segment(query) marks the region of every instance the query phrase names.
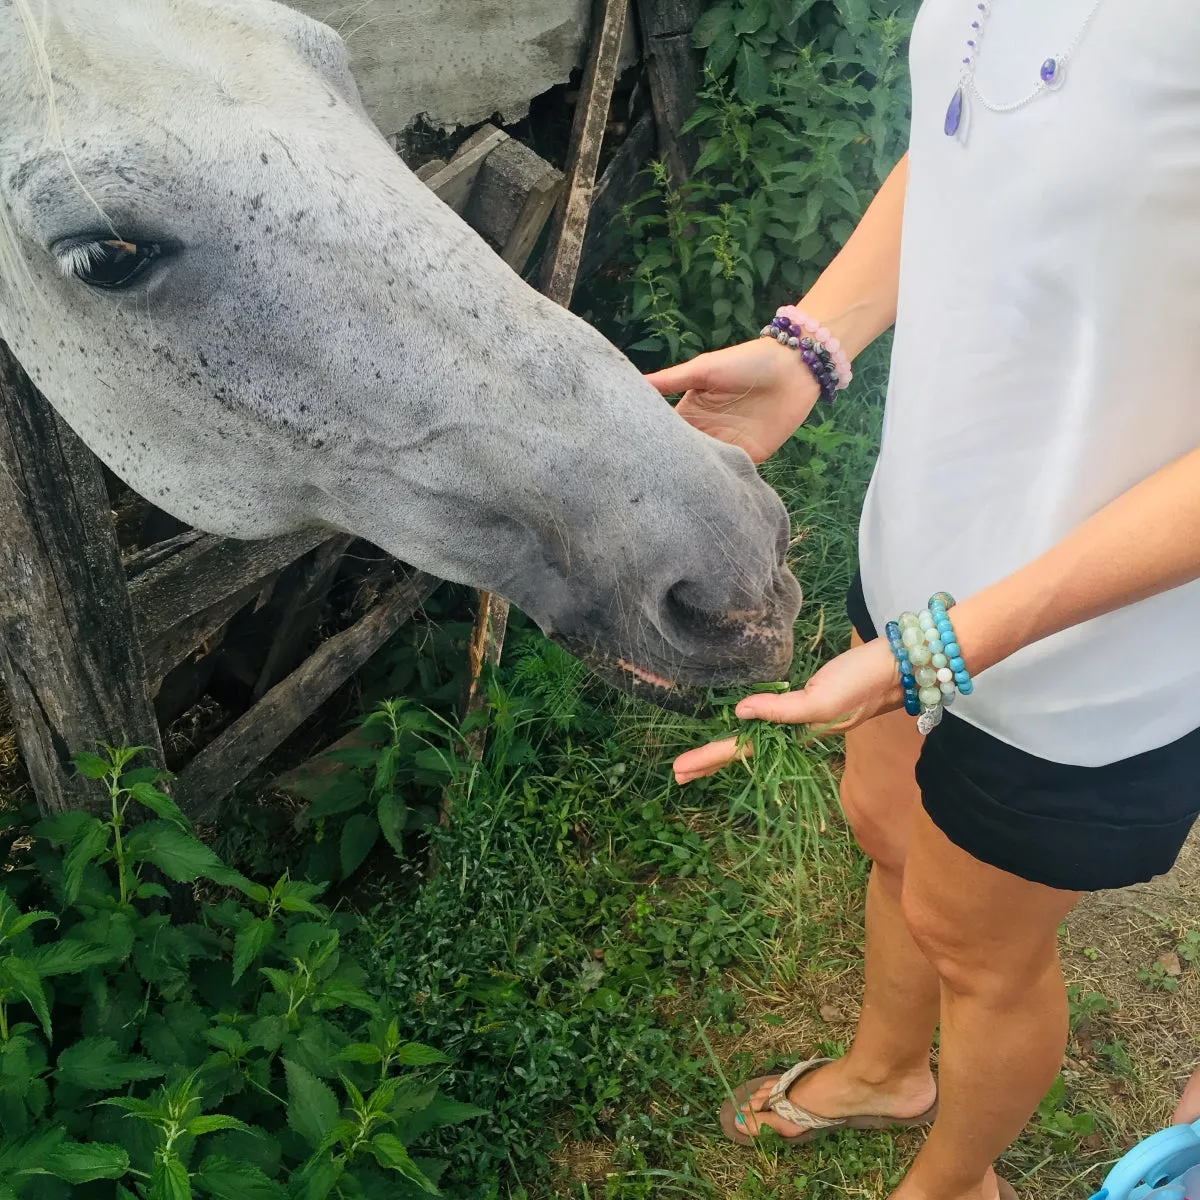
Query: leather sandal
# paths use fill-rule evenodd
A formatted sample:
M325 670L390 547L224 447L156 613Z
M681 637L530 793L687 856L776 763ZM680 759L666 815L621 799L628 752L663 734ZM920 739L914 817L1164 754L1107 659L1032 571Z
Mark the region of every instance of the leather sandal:
M936 1117L938 1105L936 1098L928 1110L917 1116L908 1118L868 1115L828 1118L812 1113L788 1100L787 1092L798 1079L835 1060L827 1058L816 1058L797 1064L778 1078L771 1091L764 1109L799 1127L801 1132L791 1136L776 1135L790 1145L802 1145L824 1135L844 1129L859 1130L876 1130L919 1127L931 1124ZM740 1145L753 1145L758 1139L744 1131L737 1121L738 1114L751 1098L773 1075L765 1074L741 1084L721 1107L720 1122L725 1136ZM1000 1200L1016 1200L1015 1194L1006 1194L1002 1183Z

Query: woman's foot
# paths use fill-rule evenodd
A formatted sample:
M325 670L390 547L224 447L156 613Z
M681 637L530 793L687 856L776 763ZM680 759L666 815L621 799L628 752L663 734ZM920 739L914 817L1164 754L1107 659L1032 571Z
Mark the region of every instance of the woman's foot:
M922 1116L932 1108L937 1096L936 1082L929 1068L872 1080L865 1079L858 1071L851 1057L847 1056L824 1065L803 1075L788 1089L787 1100L797 1107L830 1120L857 1117L874 1117L907 1121ZM761 1125L767 1125L784 1137L796 1137L805 1131L774 1112L762 1112L778 1076L768 1078L741 1109L738 1129L753 1137Z

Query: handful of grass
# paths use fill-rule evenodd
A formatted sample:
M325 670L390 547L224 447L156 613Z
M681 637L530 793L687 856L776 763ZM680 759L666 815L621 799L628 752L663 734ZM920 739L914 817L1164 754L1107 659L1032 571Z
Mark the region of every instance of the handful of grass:
M711 696L711 702L717 713L713 726L721 725L723 737L734 731L737 739L737 760L745 771L744 787L732 793L731 815L753 817L758 829L760 851L774 845L776 857L787 857L800 879L818 862L820 837L827 829L828 799L833 794L834 782L827 764L827 749L818 743L802 741L792 727L763 720L740 720L736 715L736 705L748 695L769 693L784 694L792 689L787 681L756 686L736 695ZM789 853L780 856L780 833Z

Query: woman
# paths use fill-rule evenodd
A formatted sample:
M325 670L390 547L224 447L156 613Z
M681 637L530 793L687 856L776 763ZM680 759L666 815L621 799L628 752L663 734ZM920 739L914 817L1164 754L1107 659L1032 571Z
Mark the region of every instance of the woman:
M820 670L802 692L746 699L738 716L846 730L843 809L873 867L867 897L866 985L857 1035L846 1057L747 1083L722 1115L728 1136L751 1142L763 1124L798 1142L829 1128L932 1123L930 1136L892 1200L993 1200L1016 1196L990 1165L1019 1132L1059 1072L1068 1024L1055 932L1082 892L1138 883L1170 868L1200 809L1200 81L1200 7L1187 0L926 0L912 37L913 120L910 147L840 254L800 304L816 347L764 337L653 375L662 393L686 392L678 409L694 425L765 460L806 417L839 365L895 323L893 362L881 452L860 524L860 575L849 597L853 647ZM947 617L963 661L935 689L967 692L926 738L902 707L905 640L881 638L885 624L941 588L960 598ZM685 753L675 764L680 783L714 772L733 758L732 741ZM941 1022L938 1081L930 1072L930 1039ZM943 709L921 698L926 725Z

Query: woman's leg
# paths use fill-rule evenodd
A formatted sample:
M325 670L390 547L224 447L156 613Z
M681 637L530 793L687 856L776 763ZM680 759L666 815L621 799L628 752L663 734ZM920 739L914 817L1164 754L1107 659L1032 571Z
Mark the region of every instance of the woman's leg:
M866 907L865 991L856 1036L847 1056L799 1080L788 1095L793 1102L824 1117L867 1115L913 1117L928 1110L937 1092L929 1065L930 1046L938 1018L939 986L937 975L912 938L901 910L903 874L913 818L921 804L914 773L922 739L905 713L891 713L848 733L841 795L844 811L860 846L873 862ZM793 1126L770 1113L763 1119L785 1136L797 1132ZM766 1101L769 1085L751 1100L756 1111ZM744 1127L752 1134L757 1128L755 1118L747 1113Z
M928 1140L893 1200L988 1200L996 1195L990 1164L1016 1138L1059 1072L1068 1032L1068 1012L1057 947L1057 929L1079 895L1034 884L980 862L952 844L921 809L915 815L905 873L903 911L915 941L936 970L941 984L940 1113Z

